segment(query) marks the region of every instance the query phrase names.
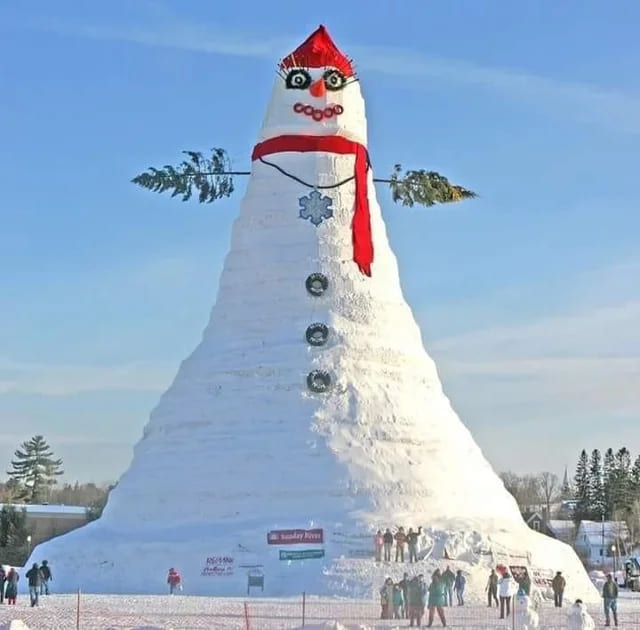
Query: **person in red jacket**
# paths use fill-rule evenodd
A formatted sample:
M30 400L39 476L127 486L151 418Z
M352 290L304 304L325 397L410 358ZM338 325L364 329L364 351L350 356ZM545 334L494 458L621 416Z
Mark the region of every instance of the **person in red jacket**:
M167 583L169 584L169 594L174 594L176 590L181 590L181 577L178 571L174 568L170 568L167 579Z

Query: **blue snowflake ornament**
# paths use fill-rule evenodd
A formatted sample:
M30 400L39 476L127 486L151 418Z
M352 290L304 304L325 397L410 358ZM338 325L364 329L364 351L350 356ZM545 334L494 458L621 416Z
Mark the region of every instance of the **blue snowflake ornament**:
M333 208L331 208L333 201L330 197L324 196L317 190L312 190L308 196L304 196L299 199L300 210L299 215L302 219L309 219L313 225L317 227L324 219L330 219L333 215Z

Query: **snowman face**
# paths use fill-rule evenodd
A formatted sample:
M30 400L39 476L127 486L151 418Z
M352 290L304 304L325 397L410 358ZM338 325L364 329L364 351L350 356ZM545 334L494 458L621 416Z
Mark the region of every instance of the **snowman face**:
M366 144L366 124L363 100L358 80L354 76L348 77L337 68L328 66L320 68L308 68L298 67L282 69L275 83L263 125L261 137L263 139L280 135L339 135Z
M352 62L336 46L325 27L321 26L294 51L281 61L261 133L261 140L281 135L337 135L366 144L366 124L363 99Z

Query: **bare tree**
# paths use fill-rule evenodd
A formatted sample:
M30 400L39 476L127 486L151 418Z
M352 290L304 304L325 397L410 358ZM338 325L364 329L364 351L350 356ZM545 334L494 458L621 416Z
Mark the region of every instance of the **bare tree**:
M505 472L501 472L500 476L507 490L514 496L519 507L522 512L538 509L541 502L541 498L538 477L534 475L519 475L510 471Z
M551 502L557 498L559 494L559 481L556 474L546 471L538 474L538 485L546 507L545 521L548 521L551 515Z

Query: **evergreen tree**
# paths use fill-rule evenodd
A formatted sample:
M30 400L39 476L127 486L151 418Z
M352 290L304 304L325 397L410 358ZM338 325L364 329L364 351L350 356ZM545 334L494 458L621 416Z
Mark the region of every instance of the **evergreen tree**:
M27 534L26 525L26 510L24 509L17 511L14 506L5 504L0 511L0 548L2 553L8 548L23 547L26 543Z
M605 519L610 520L615 508L613 500L614 498L614 494L613 487L615 483L615 457L612 448L608 448L605 452L603 466L603 486L605 510Z
M591 520L600 520L605 510L605 502L603 480L602 459L599 449L594 449L591 454L589 465L589 506L588 511Z
M57 483L56 477L63 474L61 459L54 459L53 454L44 437L39 434L29 440L22 443L21 448L15 451L15 459L11 461L12 470L7 471L8 476L23 487L21 499L29 503L36 503L45 499L51 486Z
M611 488L612 492L612 503L615 511L623 512L629 509L633 502L632 482L631 471L631 457L630 453L626 447L622 447L616 452L614 460L613 481Z
M638 455L634 462L633 466L631 470L631 479L632 491L634 495L636 501L640 499L640 455Z
M576 467L576 471L574 479L574 495L577 502L574 514L574 519L576 522L588 518L590 514L590 485L589 462L587 452L583 449L581 453Z

